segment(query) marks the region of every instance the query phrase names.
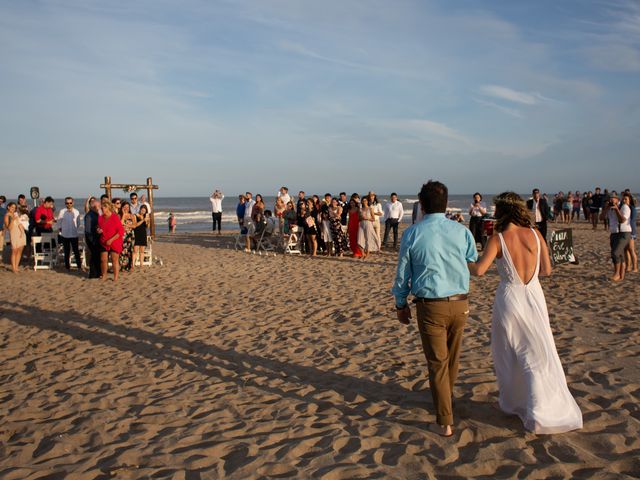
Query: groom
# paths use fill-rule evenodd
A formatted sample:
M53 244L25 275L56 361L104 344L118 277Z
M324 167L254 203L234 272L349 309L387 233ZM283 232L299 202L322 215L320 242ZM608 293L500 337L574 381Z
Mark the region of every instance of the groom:
M451 436L453 423L452 404L452 390L457 377L461 343L463 331L469 311L468 300L469 280L470 274L466 264L478 260L475 241L469 229L445 217L448 198L448 189L443 183L431 180L422 186L418 197L425 219L408 228L402 238L397 267L397 273L392 290L396 303L397 319L404 324L408 324L412 314L406 298L411 293L417 306L417 322L428 367L430 384L436 415L437 425L432 425L429 429L443 436Z

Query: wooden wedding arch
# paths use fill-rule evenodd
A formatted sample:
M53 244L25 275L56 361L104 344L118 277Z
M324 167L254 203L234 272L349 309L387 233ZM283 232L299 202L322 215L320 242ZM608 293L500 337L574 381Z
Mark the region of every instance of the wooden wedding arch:
M121 189L128 194L146 189L147 191L147 198L150 208L150 229L151 237L155 239L155 226L153 200L153 190L156 190L160 187L154 185L151 177L147 178L147 184L115 184L111 182L111 177L106 175L104 183L99 186L104 189L106 194L111 201L112 197L112 189Z

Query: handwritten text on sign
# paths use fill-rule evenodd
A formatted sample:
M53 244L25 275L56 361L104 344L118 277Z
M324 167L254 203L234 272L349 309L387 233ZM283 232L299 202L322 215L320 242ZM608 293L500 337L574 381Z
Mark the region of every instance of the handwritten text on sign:
M556 265L566 263L575 263L576 261L573 250L572 233L572 229L563 229L551 232L550 247L551 256L554 264Z

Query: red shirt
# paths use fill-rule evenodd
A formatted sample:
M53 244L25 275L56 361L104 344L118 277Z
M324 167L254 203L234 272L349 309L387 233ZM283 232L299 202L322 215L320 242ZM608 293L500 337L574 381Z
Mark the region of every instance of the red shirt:
M53 227L53 223L54 215L52 208L47 208L43 205L39 205L36 209L34 214L36 222L41 230L51 231ZM45 219L41 220L44 215Z
M98 226L102 231L99 241L105 251L112 251L118 254L122 252L123 246L124 228L118 215L113 212L108 218L104 215L99 216L98 222ZM106 242L117 234L119 236L108 246Z

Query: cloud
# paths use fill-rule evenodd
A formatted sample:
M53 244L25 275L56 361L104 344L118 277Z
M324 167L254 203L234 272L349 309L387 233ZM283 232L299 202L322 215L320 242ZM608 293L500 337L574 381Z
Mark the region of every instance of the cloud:
M523 115L518 110L511 108L502 106L492 102L477 98L473 98L474 101L481 105L488 107L493 108L502 112L508 115L518 118L523 118Z
M485 85L480 88L480 92L485 95L508 101L525 105L536 105L544 101L552 101L552 99L546 97L536 92L525 92L514 90L510 88L496 85Z

